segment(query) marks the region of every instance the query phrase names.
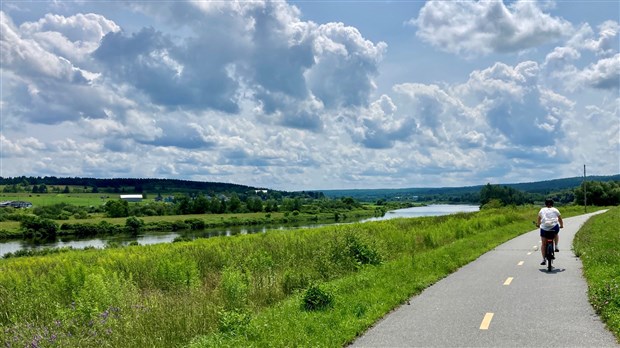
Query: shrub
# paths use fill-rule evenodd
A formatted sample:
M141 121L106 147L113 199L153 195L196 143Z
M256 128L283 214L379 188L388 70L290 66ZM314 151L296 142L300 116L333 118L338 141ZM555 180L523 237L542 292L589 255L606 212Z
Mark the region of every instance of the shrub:
M55 236L58 230L58 225L54 221L47 219L41 218L37 216L27 216L21 220L20 227L21 225L22 232L25 237L32 237L36 236L47 237L51 237Z
M333 307L334 301L333 295L326 291L322 289L317 285L313 284L306 290L302 299L302 309L309 311L313 311L322 310Z
M97 224L87 223L63 223L60 227L60 231L72 231L75 235L80 236L89 236L102 235L109 234L107 235L122 233L122 227L118 225L112 224L106 221L102 221Z
M368 264L375 265L381 264L382 258L378 251L369 245L354 234L348 234L345 238L345 243L346 249L350 256L360 265Z
M138 234L141 229L144 225L144 221L135 217L136 216L131 216L133 217L128 217L126 220L125 227L131 234L136 235Z
M172 223L171 226L170 225L172 231L186 230L190 228L189 227L185 222L181 220L177 220Z
M188 225L191 230L200 230L205 229L205 221L201 219L194 218L192 219L187 219L184 221L186 225Z

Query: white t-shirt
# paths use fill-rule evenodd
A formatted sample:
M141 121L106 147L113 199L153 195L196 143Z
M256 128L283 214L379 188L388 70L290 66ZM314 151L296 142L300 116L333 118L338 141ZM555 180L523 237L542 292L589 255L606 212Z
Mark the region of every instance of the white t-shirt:
M538 214L541 218L541 222L540 227L545 230L550 230L554 228L558 224L559 220L560 214L559 210L553 207L542 207Z

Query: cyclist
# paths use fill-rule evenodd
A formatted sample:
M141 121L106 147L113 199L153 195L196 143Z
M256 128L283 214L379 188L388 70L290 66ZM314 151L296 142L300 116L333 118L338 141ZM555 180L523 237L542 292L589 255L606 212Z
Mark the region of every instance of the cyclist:
M563 221L559 210L553 207L554 201L550 198L545 199L545 207L541 208L538 214L537 222L536 226L540 227L540 233L542 245L540 249L543 257L542 265L546 265L545 254L545 248L546 240L553 238L555 245L555 252L559 252L558 246L559 238L559 232L560 228L563 228Z

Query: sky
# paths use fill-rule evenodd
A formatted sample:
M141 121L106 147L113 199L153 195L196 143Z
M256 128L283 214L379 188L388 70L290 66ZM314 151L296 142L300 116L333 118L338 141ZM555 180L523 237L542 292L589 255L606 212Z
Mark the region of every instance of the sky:
M302 1L124 1L86 0L22 1L0 0L0 177L37 176L116 178L162 178L231 183L289 191L333 189L448 187L529 182L580 176L586 164L588 176L620 174L620 1L606 1Z

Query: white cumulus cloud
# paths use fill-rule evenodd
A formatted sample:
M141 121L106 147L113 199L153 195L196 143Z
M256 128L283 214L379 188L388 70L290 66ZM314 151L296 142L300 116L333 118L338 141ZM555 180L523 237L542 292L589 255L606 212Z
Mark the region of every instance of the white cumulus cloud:
M418 17L407 22L418 27L417 35L423 40L444 51L471 56L485 55L494 52L506 53L522 51L560 38L572 32L572 25L565 20L555 17L543 12L537 2L520 0L506 6L503 1L428 1L420 11Z

